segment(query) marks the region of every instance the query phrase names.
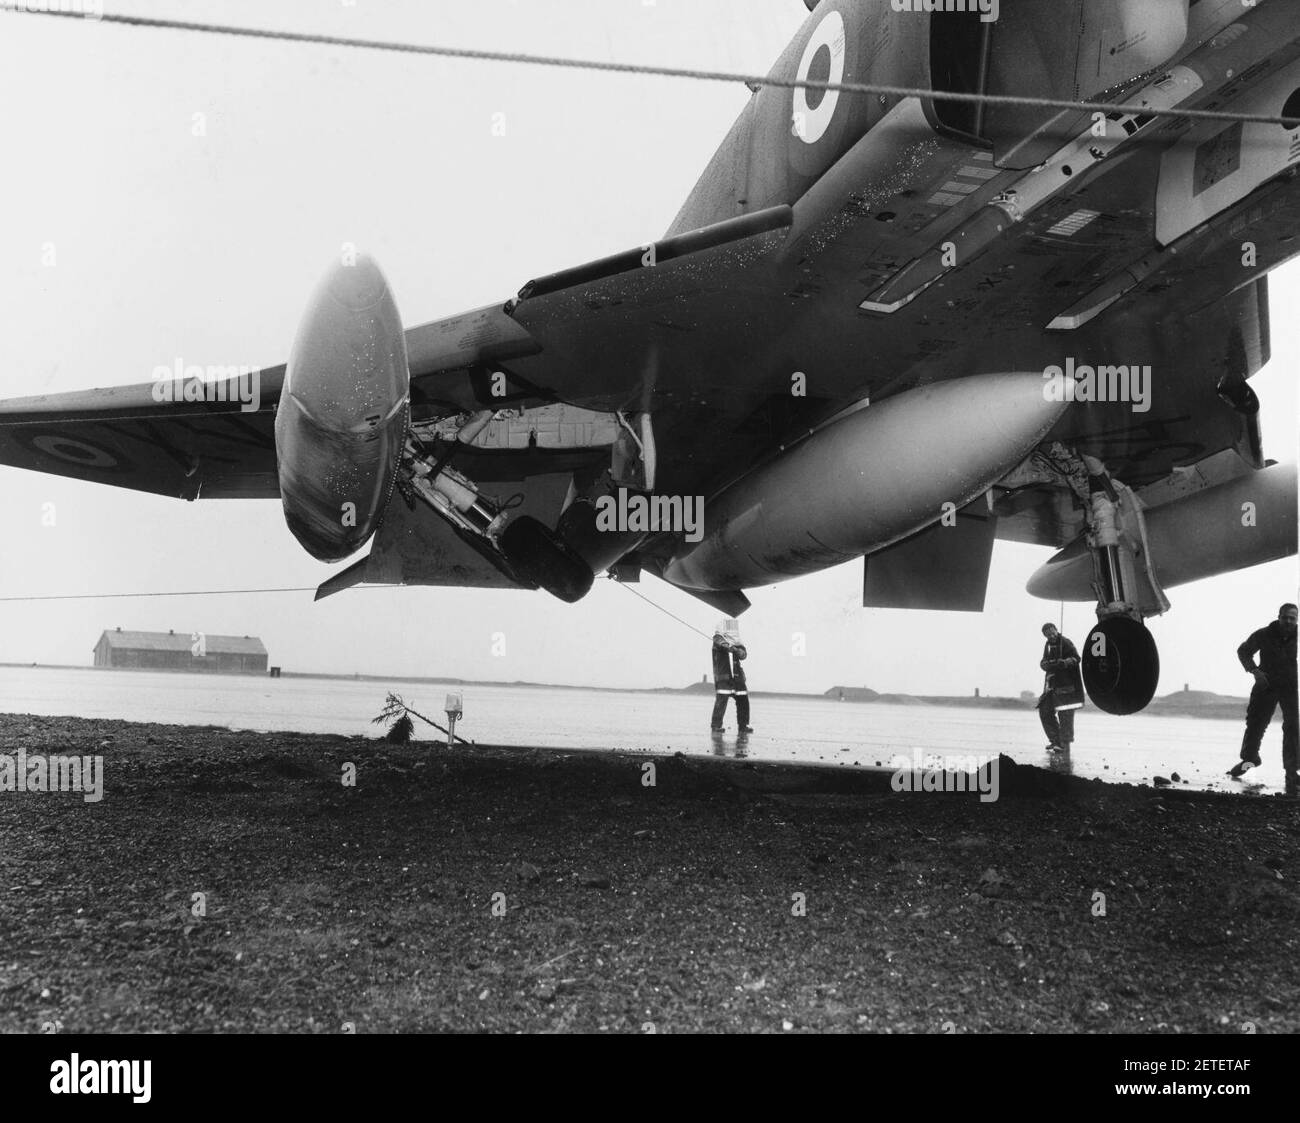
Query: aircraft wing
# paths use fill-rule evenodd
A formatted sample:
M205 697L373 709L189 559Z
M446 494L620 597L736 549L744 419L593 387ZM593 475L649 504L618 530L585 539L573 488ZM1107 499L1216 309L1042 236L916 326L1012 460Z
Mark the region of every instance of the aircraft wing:
M278 401L284 367L258 372L259 396L253 403L240 401L240 392L252 387L252 379L226 379L212 383L212 401L158 401L151 383L101 390L83 391L15 399L0 403L0 464L179 498L258 498L278 496L272 410L265 403Z
M1227 451L1252 470L1264 463L1248 380L1269 358L1267 272L1293 256L1293 231L1300 228L1300 181L1265 168L1232 188L1217 212L1161 248L1162 226L1191 213L1188 198L1151 203L1164 172L1203 141L1174 124L1148 123L1124 152L988 239L984 218L1008 189L1047 172L999 168L988 153L935 133L918 102L903 101L851 148L792 205L757 205L746 213L528 283L510 300L405 331L411 379L411 418L415 423L471 411L564 403L609 416L652 418L661 494L711 497L863 399L877 402L939 382L1079 362L1151 367L1150 400L1079 403L1066 412L1047 440L1099 457L1126 485L1139 490ZM273 417L284 369L261 371L261 399L251 411L240 401L160 402L146 385L0 403L0 463L188 498L276 495ZM1083 520L1068 487L1026 477L1000 483L992 491L996 535L1060 548L1076 537ZM514 481L526 493L546 466L526 467L521 449L480 450L476 479ZM967 236L981 245L936 280L923 272L936 248ZM715 214L743 203L713 197L733 180L709 171L701 182ZM754 108L723 150L723 164L753 142ZM571 455L608 463L609 444L566 448ZM1242 267L1242 224L1249 225L1254 257Z
M517 299L411 328L404 333L411 378L411 418L414 423L482 409L541 406L560 411L552 432L535 415L511 436L459 450L457 464L495 498L551 527L559 517L575 472L590 477L607 467L615 434L610 416L553 405L561 397L611 409L656 400L642 391L641 380L655 347L637 332L654 331L665 304L681 310L708 293L735 302L762 288L761 263L789 232L793 211L780 206L528 282ZM280 495L274 424L287 369L280 366L209 380L182 378L108 389L55 394L0 402L0 464L178 498L274 498ZM329 580L319 595L327 595L359 582L519 588L519 582L442 521L428 517L399 495L392 499L369 556ZM587 343L632 357L633 378L624 385L591 368L575 382L565 346L544 347L555 325L582 330L599 309L614 310L625 320L618 328L608 319L591 327ZM529 370L536 382L518 375L515 364L540 357ZM713 346L721 346L730 322L718 322Z
M0 401L0 464L179 498L273 498L278 496L274 424L286 368L282 365L198 383L196 378ZM579 323L598 307L644 307L687 300L705 290L734 290L745 264L752 265L783 238L791 222L791 208L779 208L643 247L528 283L518 299L414 327L405 333L412 380L413 416L417 418L515 403L554 400L559 383L572 399L626 402L627 395L599 379L576 386L563 373L559 356L547 356L552 386L541 388L512 376L509 394L493 394L489 379L512 361L541 354L544 347L515 314L523 300L545 308L541 317L528 319L542 326L559 318ZM506 452L475 465L485 479L522 479L525 467L517 454ZM596 331L592 340L612 349L620 342ZM535 465L542 474L553 472L554 464Z
M650 410L656 418L663 489L707 493L851 402L863 378L828 333L838 326L804 310L800 286L826 285L834 242L790 272L776 261L793 236L809 237L819 220L837 225L840 240L855 241L865 223L848 224L824 198L811 218L808 203L765 210L530 282L515 299L406 330L413 420L485 408L565 401L593 410ZM181 498L275 498L278 494L273 423L286 368L280 365L219 383L200 400L161 400L153 383L0 402L0 464ZM1144 416L1078 407L1071 417L1071 441L1097 450L1138 484L1163 479L1171 467L1235 450L1244 457L1242 472L1261 463L1251 416L1225 406L1215 388L1224 378L1240 384L1263 365L1268 353L1267 287L1263 277L1207 307L1189 322L1172 318L1169 295L1154 299L1179 342L1166 344L1135 302L1113 321L1111 345L1197 354L1205 373L1183 377L1179 393L1162 393ZM392 527L380 543L371 576L357 579L493 585L503 577L468 554L441 525L428 532L440 540L419 545ZM1028 484L996 490L996 536L1059 547L1075 538L1083 515L1060 487ZM557 461L508 449L474 450L473 477L488 483L511 481L527 496L534 478L557 475ZM888 374L882 388L895 391L942 377L959 318L945 304L943 322L930 333L938 343ZM606 446L552 450L568 455L559 471L591 470L608 454ZM997 358L973 346L962 364L968 372L997 368ZM790 394L788 379L807 368L810 385L803 397ZM897 330L869 322L884 347L896 346ZM1030 304L1019 311L1025 321L1041 320L1042 313ZM1026 252L1012 243L1002 251L1012 261ZM967 324L980 313L977 305L964 301ZM911 325L912 340L925 343L924 326ZM823 365L838 352L845 361L831 372ZM418 565L416 556L438 557L445 563ZM950 575L935 578L950 591ZM885 581L884 557L875 571Z

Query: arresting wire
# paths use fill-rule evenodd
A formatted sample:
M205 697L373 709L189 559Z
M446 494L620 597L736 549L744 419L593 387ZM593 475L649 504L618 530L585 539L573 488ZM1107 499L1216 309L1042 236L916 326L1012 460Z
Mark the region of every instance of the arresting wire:
M32 10L24 7L24 0L0 0L0 12L83 20L140 28L167 30L478 61L743 84L752 89L768 87L906 98L919 98L991 106L1127 114L1190 120L1277 125L1290 129L1300 126L1300 119L1216 110L1201 110L1081 100L937 90L872 83L790 79L733 72L577 59L555 56L461 48L242 26L198 22L115 13L90 14L71 10Z
M706 639L711 641L712 637L707 634L631 587L631 586L618 581L611 575L610 579L615 581L615 583L626 590L683 625L685 627Z
M242 595L301 593L317 593L317 587L292 587L175 591L42 595L0 596L0 603L69 601L171 597ZM405 586L389 584L366 584L352 587L357 590L367 590L400 588Z
M27 603L124 599L142 599L160 597L181 597L316 593L318 588L314 587L288 587L140 592L0 596L0 603ZM705 639L712 639L709 635L626 584L615 581L618 585ZM366 584L351 587L353 591L405 588L405 586L393 584Z

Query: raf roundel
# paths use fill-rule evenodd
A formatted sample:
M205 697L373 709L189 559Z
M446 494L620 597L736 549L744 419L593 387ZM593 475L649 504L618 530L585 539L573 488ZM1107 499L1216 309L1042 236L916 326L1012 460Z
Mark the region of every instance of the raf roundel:
M68 463L90 468L107 469L115 469L120 467L120 461L107 450L84 441L56 434L43 434L32 437L29 442L29 446L47 455Z
M843 81L845 68L846 32L843 17L839 11L831 9L814 31L805 49L797 75L799 81L839 83ZM798 87L793 92L794 133L809 146L820 140L831 126L841 95L840 91Z

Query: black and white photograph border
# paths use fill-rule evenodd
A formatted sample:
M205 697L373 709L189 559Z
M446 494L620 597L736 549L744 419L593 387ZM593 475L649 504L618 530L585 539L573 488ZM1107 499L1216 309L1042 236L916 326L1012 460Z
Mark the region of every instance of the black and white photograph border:
M1297 401L1300 199L1300 10L1285 0L993 0L948 4L882 0L188 0L0 1L0 309L0 1032L20 1034L760 1033L1214 1035L1233 1040L1300 1030L1300 802L1296 797ZM110 1091L94 1061L47 1075L51 1093ZM114 1092L148 1098L134 1070Z

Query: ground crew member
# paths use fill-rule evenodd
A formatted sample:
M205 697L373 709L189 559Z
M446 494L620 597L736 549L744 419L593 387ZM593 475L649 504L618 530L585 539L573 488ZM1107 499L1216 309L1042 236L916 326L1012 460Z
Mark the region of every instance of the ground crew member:
M1245 731L1240 751L1240 761L1228 774L1237 779L1251 768L1261 766L1260 749L1263 736L1278 706L1282 709L1282 751L1287 795L1300 795L1300 757L1298 753L1297 704L1297 605L1288 603L1281 606L1277 620L1254 632L1236 651L1244 669L1254 676L1255 682L1248 704ZM1257 654L1259 658L1258 666L1253 659Z
M744 645L727 637L726 622L720 622L713 636L712 656L715 685L715 701L710 728L716 732L722 730L728 698L735 697L736 713L740 733L752 732L749 722L749 701L746 680L742 662L748 656Z
M1069 751L1074 737L1074 711L1082 706L1084 698L1079 656L1074 646L1054 625L1046 623L1041 630L1046 640L1040 667L1045 673L1044 689L1037 706L1043 729L1049 740L1047 751Z

